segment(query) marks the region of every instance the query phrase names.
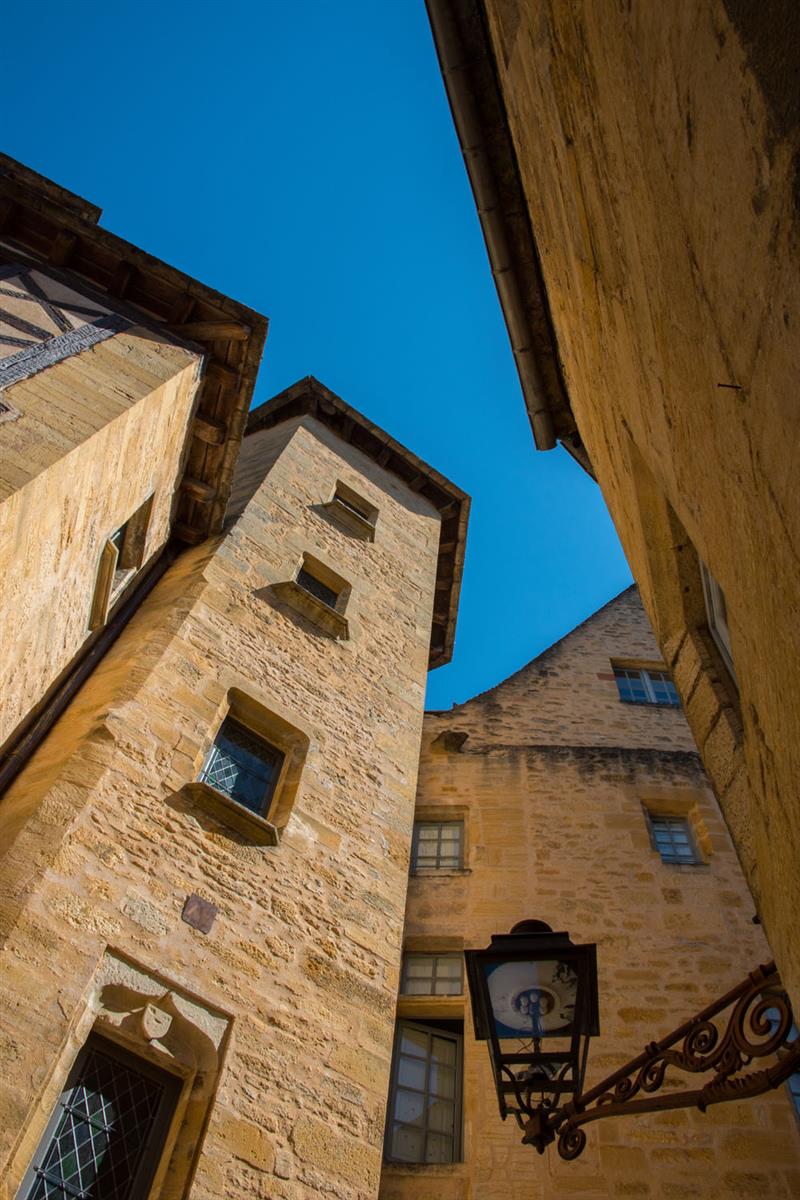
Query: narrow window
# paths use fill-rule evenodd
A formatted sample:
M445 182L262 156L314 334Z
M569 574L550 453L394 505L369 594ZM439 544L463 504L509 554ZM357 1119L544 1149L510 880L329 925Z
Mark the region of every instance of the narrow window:
M331 501L325 506L327 510L348 532L366 540L373 541L378 515L378 509L363 497L342 482L338 481Z
M614 666L614 674L620 699L626 703L666 706L679 706L680 702L675 686L667 672L655 669L638 669Z
M143 1200L148 1195L180 1090L180 1080L93 1034L78 1056L19 1193L21 1200L77 1200L84 1197L93 1200Z
M102 627L106 622L109 611L143 562L147 532L153 501L151 495L125 523L112 533L105 543L101 552L89 620L89 628L93 630Z
M233 718L228 716L221 726L204 764L200 777L202 781L258 815L266 816L284 759L283 753Z
M421 1163L447 1163L459 1161L461 1156L462 1035L463 1022L421 1024L404 1020L397 1023L388 1106L385 1154L390 1161Z
M296 580L299 586L332 609L336 610L339 594L336 590L315 576L304 566L299 571Z
M647 813L654 848L658 851L663 862L669 864L695 864L702 861L695 844L689 821L683 817Z
M700 559L700 565L704 597L709 629L715 643L732 678L736 683L736 674L734 668L726 600L722 589L704 562Z
M415 822L412 843L411 870L428 869L460 869L463 865L463 833L464 827L462 821L423 821Z
M461 995L463 991L463 960L461 954L407 953L403 959L401 993L407 995Z

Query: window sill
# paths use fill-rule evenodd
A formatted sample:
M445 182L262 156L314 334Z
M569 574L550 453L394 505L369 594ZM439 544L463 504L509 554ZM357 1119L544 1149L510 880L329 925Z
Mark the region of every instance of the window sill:
M292 580L273 584L270 589L275 596L325 631L328 635L338 640L349 640L349 627L347 619L340 613L321 601Z
M375 536L375 524L361 516L338 500L335 499L321 506L323 510L350 533L364 540L372 542Z
M652 701L629 700L619 697L620 702L628 706L645 707L656 710L666 710L671 711L680 710L681 706L680 702L676 703L660 703Z
M193 781L185 785L185 790L195 804L223 824L241 834L254 844L265 846L275 846L279 844L280 839L277 827L264 818L254 813L228 796L202 781Z
M416 1175L423 1172L427 1175L465 1175L467 1171L467 1166L463 1159L449 1163L419 1163L383 1158L383 1168L387 1173Z
M471 875L472 871L470 868L450 868L426 867L411 869L409 873L411 877L430 878L436 878Z

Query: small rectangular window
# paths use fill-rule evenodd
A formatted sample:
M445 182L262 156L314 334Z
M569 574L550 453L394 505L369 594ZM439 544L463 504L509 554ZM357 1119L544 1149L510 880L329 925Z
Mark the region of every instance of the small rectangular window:
M734 669L727 606L724 592L704 562L700 559L700 565L704 597L709 630L728 670L734 682L736 682L736 674Z
M258 815L266 816L284 759L283 753L233 718L227 717L220 728L202 769L200 780Z
M614 674L620 699L626 703L659 705L660 706L679 706L680 702L676 689L667 671L652 669L639 669L614 666Z
M344 528L350 533L368 541L374 540L378 511L376 507L341 481L337 481L332 500L324 508Z
M144 561L145 546L153 501L152 494L128 520L108 537L101 551L89 619L89 629L94 630L104 626L111 608Z
M463 1022L421 1024L401 1020L397 1025L387 1113L385 1154L389 1161L420 1163L449 1163L459 1161L461 1156L462 1094L462 1066Z
M74 1200L87 1196L95 1200L143 1200L148 1196L180 1090L180 1080L93 1034L80 1053L19 1192L21 1200Z
M461 954L407 953L403 959L401 993L405 995L463 995L463 958Z
M412 842L411 869L459 869L463 867L463 836L464 826L462 821L421 821L415 823Z
M663 862L670 864L695 864L702 861L697 849L689 822L686 818L647 813L654 847L659 853Z
M303 567L299 570L296 580L298 585L332 609L336 610L339 593Z

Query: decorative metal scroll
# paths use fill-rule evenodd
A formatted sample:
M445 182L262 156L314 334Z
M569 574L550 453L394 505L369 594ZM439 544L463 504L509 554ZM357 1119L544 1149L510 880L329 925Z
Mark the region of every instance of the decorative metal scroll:
M129 327L132 323L101 303L78 292L54 276L37 268L12 263L0 265L0 393L5 388L63 359L79 352ZM0 415L11 408L4 402L0 401Z
M569 1161L579 1156L587 1142L584 1125L602 1118L693 1107L703 1112L712 1104L755 1097L779 1086L800 1069L800 1037L794 1027L791 1006L782 988L774 961L759 967L735 988L659 1042L649 1044L643 1053L587 1092L554 1111L540 1108L531 1113L523 1140L541 1151L557 1137L559 1155ZM697 1075L711 1074L702 1087L657 1095L671 1069ZM731 1008L724 1031L714 1020ZM766 1058L774 1058L772 1065L756 1065Z

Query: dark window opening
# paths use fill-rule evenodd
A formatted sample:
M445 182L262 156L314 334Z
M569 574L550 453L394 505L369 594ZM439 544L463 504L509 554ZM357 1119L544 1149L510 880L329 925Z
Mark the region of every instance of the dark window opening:
M332 588L324 583L304 568L301 568L296 579L298 585L332 609L336 608L339 594Z

